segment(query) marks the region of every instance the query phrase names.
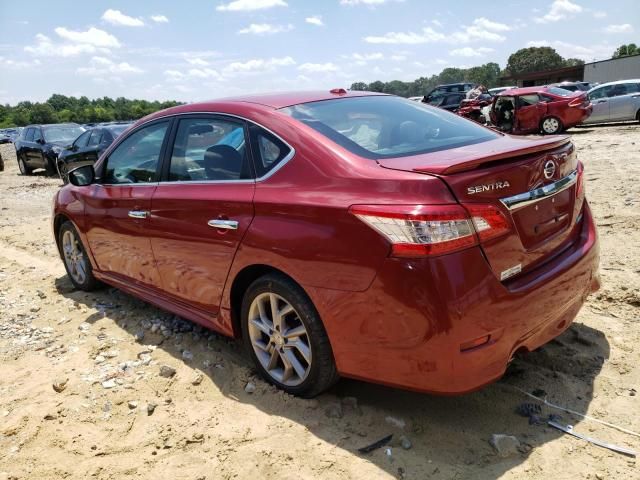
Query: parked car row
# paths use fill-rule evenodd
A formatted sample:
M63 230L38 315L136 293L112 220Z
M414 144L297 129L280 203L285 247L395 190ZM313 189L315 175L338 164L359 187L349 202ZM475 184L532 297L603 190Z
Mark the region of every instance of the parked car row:
M15 127L17 128L12 128L0 129L0 144L13 143L20 133L23 127Z
M31 125L24 127L14 142L19 169L23 175L29 175L36 169L43 168L48 175L59 175L65 182L70 165L77 166L95 162L99 156L130 124L130 123L112 123L102 124L87 130L83 126L73 123L69 123L38 125Z

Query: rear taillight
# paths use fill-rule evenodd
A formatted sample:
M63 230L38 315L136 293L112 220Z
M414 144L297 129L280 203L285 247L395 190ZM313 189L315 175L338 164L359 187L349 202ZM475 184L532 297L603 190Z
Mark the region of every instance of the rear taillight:
M577 169L576 192L576 198L578 198L582 195L584 194L584 165L579 161L577 165Z
M472 224L465 210L460 205L440 205L436 206L416 205L398 205L391 206L369 205L357 205L350 208L350 212L388 239L391 244L391 255L398 257L420 257L448 253L477 244Z
M568 106L572 107L576 107L584 105L586 102L586 97L585 95L581 95L576 98L572 100L568 103Z
M351 213L384 236L391 244L391 257L422 257L450 253L478 244L478 237L483 240L497 237L509 230L508 222L498 209L490 205L455 205L355 205L350 208Z
M464 206L470 214L476 231L481 241L485 241L494 238L498 237L510 231L509 222L503 213L496 207L491 205L477 204L465 204Z

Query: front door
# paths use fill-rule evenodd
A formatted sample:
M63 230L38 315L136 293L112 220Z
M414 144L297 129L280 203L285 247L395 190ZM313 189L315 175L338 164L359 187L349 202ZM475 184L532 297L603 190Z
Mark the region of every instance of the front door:
M610 121L617 121L634 120L636 115L636 103L634 100L633 95L639 96L636 83L622 83L614 85L609 100L609 109Z
M98 182L91 187L84 201L87 224L86 230L89 246L100 271L141 286L160 288L161 284L152 250L148 230L150 220L151 200L158 184L160 159L166 147L166 139L171 121L165 120L146 125L130 133L109 155L102 166Z
M250 156L245 138L245 125L243 121L223 116L204 115L183 117L179 120L168 162L164 168L163 179L154 193L151 207L150 236L164 291L198 309L215 314L218 310L226 279L237 249L254 216L253 201L255 183Z

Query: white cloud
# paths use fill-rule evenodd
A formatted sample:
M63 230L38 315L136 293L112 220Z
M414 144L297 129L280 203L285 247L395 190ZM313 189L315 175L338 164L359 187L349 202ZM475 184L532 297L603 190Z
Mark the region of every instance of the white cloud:
M368 36L364 38L365 42L376 44L406 44L411 45L437 42L460 43L470 43L480 40L494 42L500 42L505 41L506 37L498 33L512 29L507 25L491 21L483 17L473 20L473 25L463 26L462 29L449 34L445 34L430 27L424 27L421 32L389 32L381 36Z
M306 73L323 73L336 72L340 69L334 64L329 62L327 63L305 63L299 66L298 69Z
M169 23L169 19L164 15L153 15L149 18L151 18L151 20L157 23Z
M588 62L592 61L595 59L605 59L610 58L612 53L615 49L614 46L606 43L602 44L586 45L578 45L561 41L554 41L541 40L537 41L531 41L526 44L527 47L533 47L550 46L557 50L560 55L566 58L578 58Z
M237 32L240 34L248 34L263 35L280 33L284 32L288 32L294 28L292 24L284 25L278 25L263 23L265 24L252 24L248 27L242 29Z
M305 18L305 22L313 25L320 26L324 26L324 23L321 16L319 15L314 15L309 17Z
M368 36L364 38L365 42L375 44L421 44L439 41L443 41L446 37L444 34L437 32L430 27L424 27L420 33L410 32L389 32L381 36Z
M26 69L34 67L37 67L41 65L41 61L39 59L35 59L32 61L19 60L7 59L3 57L0 57L0 65L9 69Z
M611 24L604 28L604 32L609 34L630 33L634 31L634 30L631 24Z
M439 20L435 19L431 20L431 23L436 26L441 28L444 25Z
M89 45L96 47L102 47L109 48L122 46L116 37L102 30L92 27L85 31L75 31L69 30L63 27L58 27L54 30L57 35L66 40L80 44Z
M192 78L205 79L210 79L221 80L221 76L216 70L208 68L202 68L198 69L194 68L187 71L187 76Z
M343 5L347 5L351 6L358 5L380 5L389 2L393 0L340 0L340 4ZM402 0L395 0L398 1L404 1Z
M484 54L490 53L494 51L494 49L485 47L480 47L476 48L470 47L464 47L457 49L452 50L448 53L452 56L471 57L480 57L486 55Z
M81 75L96 76L102 76L108 74L136 74L143 73L142 69L133 66L126 62L117 63L105 57L94 56L91 59L88 67L81 67L76 70L77 73Z
M288 5L286 1L282 0L234 0L229 3L220 5L216 7L216 10L221 11L252 11L266 9L274 7L287 7Z
M119 26L139 27L144 26L144 22L140 19L125 15L121 11L112 9L107 9L103 14L101 18L108 23Z
M225 69L225 73L231 74L238 73L252 73L272 70L278 67L295 65L296 63L292 57L285 57L266 59L252 59L245 62L234 62L228 65Z
M350 55L342 55L341 58L354 61L356 65L361 66L365 66L369 61L381 60L385 57L381 52L376 52L374 53L365 53L367 54L354 53Z
M499 31L499 32L512 30L512 27L505 24L492 21L484 17L479 17L481 18L477 18L473 21L473 25L481 29L492 31Z
M396 61L404 61L407 59L407 55L397 54L391 56L391 60Z
M603 11L594 11L593 13L593 17L597 19L601 19L607 17L607 13Z
M36 34L36 44L31 46L24 47L24 51L36 56L51 57L70 57L82 54L92 54L96 53L100 50L104 53L108 53L108 49L99 49L92 45L86 44L59 44L55 43L48 37L42 34Z
M199 66L208 66L209 62L201 58L186 58L185 60L190 64L192 65Z
M568 0L555 0L551 5L548 13L541 17L534 18L534 21L538 23L545 23L556 22L567 18L572 15L583 11L583 7Z

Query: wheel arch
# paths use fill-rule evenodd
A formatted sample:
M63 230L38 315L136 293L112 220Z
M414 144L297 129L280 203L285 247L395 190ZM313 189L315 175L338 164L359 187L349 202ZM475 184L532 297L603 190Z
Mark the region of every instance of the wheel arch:
M269 274L278 274L287 278L299 286L313 304L309 295L301 284L285 272L275 267L264 264L253 264L246 266L236 274L231 285L229 295L233 333L235 338L242 337L241 315L242 301L245 293L249 287L254 281L263 276Z

